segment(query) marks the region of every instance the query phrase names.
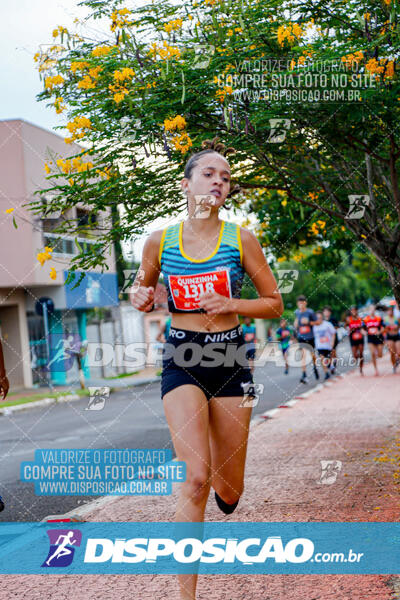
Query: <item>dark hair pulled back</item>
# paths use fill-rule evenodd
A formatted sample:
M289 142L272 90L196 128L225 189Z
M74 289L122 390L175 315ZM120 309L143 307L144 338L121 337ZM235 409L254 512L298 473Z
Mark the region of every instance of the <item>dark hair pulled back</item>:
M201 157L204 155L215 152L220 154L225 157L230 153L236 153L236 150L232 146L226 147L224 143L219 141L219 137L215 136L212 140L207 139L202 142L201 146L203 150L196 152L190 156L185 166L184 175L187 179L191 178L193 170ZM241 189L239 184L235 184L227 196L228 199L235 194L239 193Z

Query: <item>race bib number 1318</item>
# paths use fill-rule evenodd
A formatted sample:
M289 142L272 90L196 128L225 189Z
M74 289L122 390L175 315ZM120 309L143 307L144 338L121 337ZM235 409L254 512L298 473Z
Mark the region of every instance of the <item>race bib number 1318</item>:
M194 275L185 276L179 275L170 275L168 276L170 290L175 307L180 310L191 310L198 309L200 296L208 292L214 292L229 298L231 297L229 271L226 269Z

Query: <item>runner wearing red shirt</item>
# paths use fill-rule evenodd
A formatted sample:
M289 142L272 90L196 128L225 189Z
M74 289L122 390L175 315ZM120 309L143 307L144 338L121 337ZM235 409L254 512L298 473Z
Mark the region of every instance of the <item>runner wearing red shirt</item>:
M363 322L361 318L358 314L357 306L352 306L347 317L346 322L353 357L357 360L360 370L360 374L363 375L364 353L364 335L362 331L363 326Z
M363 319L363 330L367 335L367 339L372 360L375 369L375 373L378 377L379 373L377 367L377 358L381 358L383 354L383 333L384 329L383 325L383 321L381 317L375 313L376 308L374 304L370 304L369 315Z

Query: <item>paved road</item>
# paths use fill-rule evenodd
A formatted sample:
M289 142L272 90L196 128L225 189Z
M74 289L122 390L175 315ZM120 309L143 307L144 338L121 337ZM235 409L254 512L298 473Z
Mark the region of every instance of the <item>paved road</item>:
M160 397L160 382L145 386L133 387L113 393L102 411L86 411L87 399L31 409L0 418L0 437L2 444L2 454L0 458L0 470L1 476L0 493L5 501L6 508L0 515L0 521L38 521L50 514L62 514L94 498L78 496L36 496L32 484L19 481L20 462L33 460L35 448L173 448ZM283 369L271 361L256 369L255 382L264 384L264 391L257 406L253 408L253 416L275 407L314 386L316 382L314 376L310 375L310 384L299 384L300 368L291 368L289 375L284 375ZM348 342L339 345L339 354L345 361L339 371L347 370L346 362L349 355Z

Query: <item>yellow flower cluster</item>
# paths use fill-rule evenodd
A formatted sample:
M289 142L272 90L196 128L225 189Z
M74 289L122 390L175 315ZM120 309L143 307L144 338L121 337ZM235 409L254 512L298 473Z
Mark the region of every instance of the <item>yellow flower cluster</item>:
M233 90L231 86L225 86L221 89L218 89L215 94L215 96L222 104L224 101L227 94L231 95L233 94Z
M90 66L90 64L86 61L72 61L70 67L70 71L75 74L77 70L78 71L81 71Z
M114 80L119 83L121 83L125 81L126 80L131 80L134 75L135 75L135 71L130 68L126 67L121 70L122 71L118 70L114 71L113 76Z
M111 15L112 22L110 26L111 31L115 32L116 28L121 28L125 26L129 26L134 24L134 22L129 20L127 15L131 14L131 11L126 8L125 8L114 11Z
M286 256L282 256L277 258L277 262L281 263L286 261L287 260Z
M394 61L390 61L383 58L378 61L374 58L371 58L366 64L366 70L371 74L375 75L375 77L379 77L383 74L384 79L389 78L394 76Z
M313 254L316 255L320 255L324 252L323 251L322 247L318 246L313 249Z
M56 110L56 113L59 114L65 110L66 108L66 106L62 104L63 100L64 100L63 97L57 97L55 101L54 106Z
M302 252L298 252L300 253L294 255L293 258L293 259L295 262L299 262L306 257L305 256Z
M108 86L109 90L113 93L113 97L114 101L118 104L119 103L124 99L125 95L129 94L129 90L126 88L119 85L115 85L111 84Z
M68 31L65 27L61 26L58 26L58 28L54 29L52 34L54 39L55 38L58 37L59 34L68 33Z
M5 210L6 214L12 214L10 213L14 212L15 209L14 208L10 208Z
M179 49L171 46L164 40L163 42L164 48L162 46L158 46L156 42L152 43L151 47L148 54L153 56L154 59L159 55L162 60L170 60L174 58L179 58L181 55Z
M88 118L84 117L75 117L73 121L67 123L66 127L67 127L68 131L72 134L70 138L65 138L65 143L70 143L77 139L83 138L87 134L83 130L91 128L91 122Z
M227 36L229 37L233 36L234 32L235 32L239 33L243 31L242 28L238 27L237 27L232 30L233 29L229 29L227 32Z
M303 51L303 55L301 55L297 60L297 64L295 59L292 59L290 63L290 69L293 70L296 65L304 65L307 59L307 57L312 57L313 53L312 49L307 51Z
M164 24L164 28L167 33L169 33L172 31L177 31L182 28L183 21L179 18L176 19Z
M164 126L165 130L170 131L181 130L185 128L187 124L185 118L180 115L176 115L173 119L165 119L164 122Z
M182 134L174 136L171 141L175 147L176 150L180 150L182 154L185 154L189 149L192 145L192 141L186 132L183 132Z
M93 163L89 161L84 163L80 157L76 157L72 159L66 159L65 161L61 158L57 160L57 166L61 169L64 174L69 174L75 172L79 173L88 171L93 168Z
M45 88L50 90L51 91L55 85L59 85L63 84L65 80L64 79L61 75L58 75L54 76L50 76L45 78Z
M321 233L325 233L324 231L326 227L326 222L321 220L318 220L312 224L310 228L311 232L315 235L317 235Z
M97 47L93 49L91 53L93 57L100 57L108 55L109 53L112 49L118 47L116 46L97 46Z
M355 62L358 64L364 57L364 55L362 51L357 51L357 52L346 55L342 57L341 56L341 60L347 67L351 67L352 63Z
M112 175L111 169L107 167L103 168L105 169L96 169L96 173L105 178L106 179L110 179L110 178Z
M57 272L56 272L55 268L51 268L50 273L50 278L54 280L55 280L57 276Z
M288 26L282 25L278 28L277 35L278 43L282 48L286 39L290 44L295 42L296 38L299 39L303 34L303 29L296 23L290 23Z
M51 259L53 250L52 248L46 246L43 252L38 253L37 255L37 259L40 263L42 267L46 261Z

